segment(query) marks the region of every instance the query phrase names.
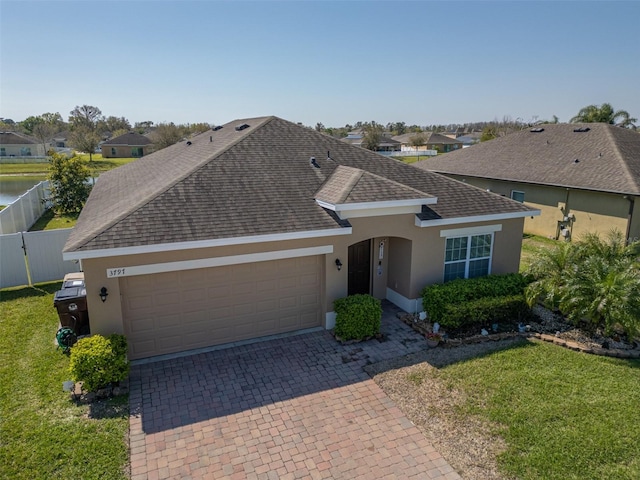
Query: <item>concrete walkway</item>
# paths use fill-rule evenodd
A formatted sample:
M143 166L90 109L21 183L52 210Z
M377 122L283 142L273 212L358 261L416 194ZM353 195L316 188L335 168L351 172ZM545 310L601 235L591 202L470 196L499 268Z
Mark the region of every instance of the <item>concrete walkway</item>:
M134 366L131 373L130 390L131 415L130 419L131 479L292 479L296 478L367 479L395 478L452 479L460 478L434 448L362 369L367 364L416 352L425 348L424 340L396 318L394 308L386 303L382 329L386 341L375 340L341 347L325 330Z

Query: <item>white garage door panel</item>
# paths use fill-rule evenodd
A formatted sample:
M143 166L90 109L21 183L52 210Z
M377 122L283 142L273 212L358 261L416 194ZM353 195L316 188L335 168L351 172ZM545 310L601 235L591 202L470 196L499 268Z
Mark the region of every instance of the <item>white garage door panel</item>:
M263 262L120 278L123 301L123 315L132 359L198 348L321 325L322 312L324 256L312 256Z

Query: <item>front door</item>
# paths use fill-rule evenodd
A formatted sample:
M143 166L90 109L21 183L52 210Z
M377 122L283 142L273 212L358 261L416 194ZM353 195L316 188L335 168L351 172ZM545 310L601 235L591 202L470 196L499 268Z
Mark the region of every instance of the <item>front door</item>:
M366 240L350 246L348 250L348 295L363 294L370 294L370 240Z

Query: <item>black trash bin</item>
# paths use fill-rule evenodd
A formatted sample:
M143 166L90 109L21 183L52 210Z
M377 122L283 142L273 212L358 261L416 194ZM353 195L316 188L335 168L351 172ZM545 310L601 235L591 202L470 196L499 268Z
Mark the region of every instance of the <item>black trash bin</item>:
M54 296L54 306L57 310L59 317L61 327L65 327L73 329L77 336L90 334L89 320L86 299L86 289L84 283L84 274L80 272L65 275L62 289L56 292Z

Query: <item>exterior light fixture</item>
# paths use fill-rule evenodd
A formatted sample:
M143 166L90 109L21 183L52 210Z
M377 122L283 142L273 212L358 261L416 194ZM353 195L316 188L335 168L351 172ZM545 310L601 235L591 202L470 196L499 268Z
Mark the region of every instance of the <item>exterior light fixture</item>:
M103 286L104 287L101 287L99 295L103 303L106 301L108 295L107 288Z
M336 266L339 272L341 270L342 266L342 261L341 263L340 259L336 259L335 262Z

